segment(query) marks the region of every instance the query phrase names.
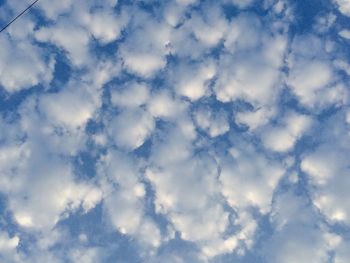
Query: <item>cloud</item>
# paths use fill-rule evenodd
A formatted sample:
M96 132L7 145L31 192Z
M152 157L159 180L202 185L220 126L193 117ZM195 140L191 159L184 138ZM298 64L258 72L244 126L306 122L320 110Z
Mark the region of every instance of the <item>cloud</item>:
M340 12L347 16L349 16L350 14L350 5L348 1L344 0L334 0L335 3L339 9Z
M222 164L220 180L222 183L223 193L230 205L239 209L244 209L250 206L256 207L262 213L266 213L269 211L273 192L284 173L284 168L280 164L270 160L257 152L252 146L243 144L239 147L233 147L229 149L229 155L226 161ZM255 166L250 166L251 160L254 160Z
M341 29L343 30L339 31L338 35L339 33L339 37L340 36L343 38L348 40L349 38L350 40L350 31L346 29Z
M332 66L330 60L325 52L325 48L319 39L314 36L307 36L295 39L293 44L294 48L289 59L289 65L290 69L287 83L303 105L313 108L322 108L328 105L335 104L343 104L346 97L346 89L340 84L336 84L337 79L337 75ZM305 50L305 46L313 47L313 51L309 53Z
M178 94L186 97L193 101L197 100L204 96L208 95L209 87L210 80L213 79L216 73L216 65L211 61L206 62L202 62L198 65L189 64L181 66L177 66L177 72L175 81L176 90Z
M110 151L100 160L98 170L101 177L101 183L103 187L105 195L105 199L104 206L107 212L112 225L123 235L131 235L136 237L138 242L147 247L159 247L161 240L161 234L158 228L153 221L145 216L146 212L144 206L146 192L144 184L139 180L140 173L137 167L136 161L125 155L120 152L114 151ZM115 190L112 186L115 182L118 186Z
M60 126L67 127L67 129L75 129L84 127L86 123L89 119L93 117L94 112L99 106L99 96L98 92L91 91L88 86L82 85L78 86L76 82L71 84L71 89L66 89L63 91L56 94L49 94L40 98L40 108L44 115L45 114L49 122L50 122L54 125Z
M328 232L326 227L315 224L318 216L312 208L306 202L302 196L298 196L290 192L285 192L277 197L274 204L271 220L275 227L270 239L265 240L263 244L263 255L271 262L291 263L296 261L301 262L328 262L330 258L329 252L336 247L341 239L335 234Z
M286 115L282 120L282 124L275 127L269 127L265 129L262 133L262 140L265 147L274 151L281 152L285 152L291 150L294 146L297 141L303 134L305 132L310 128L312 121L308 116L303 115L299 115L293 112Z
M53 77L53 73L55 62L54 57L45 58L41 50L37 47L29 42L29 39L21 41L13 40L6 35L1 35L0 40L1 46L3 47L0 52L0 84L4 87L7 92L11 93L19 91L23 89L28 89L39 84L45 85L49 84Z
M137 109L133 110L127 110L122 112L115 117L111 120L110 131L110 135L118 146L125 149L132 150L137 148L143 145L152 132L155 126L154 120L152 116L147 112L141 109Z
M41 42L48 42L52 44L57 46L67 52L69 58L75 66L81 66L85 63L88 63L89 57L89 50L88 46L89 42L89 37L88 32L81 27L73 24L73 25L66 22L62 22L51 27L47 27L39 29L35 34L36 39ZM74 37L75 40L73 40L73 35Z
M142 105L145 105L147 101L148 101L150 96L149 91L149 89L146 84L142 83L132 82L133 83L129 83L122 88L123 89L119 88L111 91L111 100L112 104L118 107L123 108L133 108L138 107Z
M195 112L194 118L197 125L208 133L210 137L214 137L225 134L225 133L229 131L230 128L228 120L227 113L223 110L216 113L216 114L211 112L210 110L204 109L203 110L199 110Z
M346 175L348 172L348 164L346 156L350 145L345 141L348 136L348 128L341 124L346 117L344 113L329 119L328 124L333 126L337 124L338 128L333 131L325 132L322 136L327 136L326 143L320 145L313 151L308 154L302 159L301 170L308 174L311 182L314 188L311 194L314 204L327 218L330 222L341 222L348 223L349 219L349 206L347 202L342 201L347 194L346 189L349 183Z
M268 105L273 103L278 93L277 86L279 83L281 73L280 68L283 64L283 57L286 50L286 37L282 34L276 34L271 37L258 28L262 26L258 18L253 15L241 15L232 20L231 32L229 33L224 41L224 45L229 53L223 53L220 58L220 64L217 70L219 72L217 81L214 87L215 94L218 100L225 103L236 100L243 100L248 102L257 107Z
M350 207L347 199L350 114L348 92L350 70L347 45L348 31L344 22L348 13L345 1L333 0L333 6L319 5L316 10L303 2L235 0L216 1L176 0L170 1L55 0L40 2L0 35L0 198L0 262L107 262L111 261L136 262L275 262L348 262L348 231ZM0 15L5 18L17 13L24 7L20 0L2 3Z

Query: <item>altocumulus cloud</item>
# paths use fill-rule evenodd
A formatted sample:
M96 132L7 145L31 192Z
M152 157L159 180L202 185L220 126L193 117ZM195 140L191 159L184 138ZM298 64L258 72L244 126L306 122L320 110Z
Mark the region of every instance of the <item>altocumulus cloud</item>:
M178 263L196 262L313 263L350 263L350 161L350 110L349 106L350 54L350 2L346 0L200 0L75 0L40 0L31 10L0 34L0 262L29 263L161 262ZM30 1L0 1L0 22L4 24L28 5Z

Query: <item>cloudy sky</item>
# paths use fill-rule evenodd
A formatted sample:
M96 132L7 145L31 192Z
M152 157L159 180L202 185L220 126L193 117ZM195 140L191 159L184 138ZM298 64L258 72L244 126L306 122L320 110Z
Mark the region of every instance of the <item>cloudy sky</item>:
M350 71L350 0L44 0L40 0L33 8L0 34L0 263L228 263L350 263L350 118L349 95ZM0 0L0 24L4 25L29 5L31 0Z

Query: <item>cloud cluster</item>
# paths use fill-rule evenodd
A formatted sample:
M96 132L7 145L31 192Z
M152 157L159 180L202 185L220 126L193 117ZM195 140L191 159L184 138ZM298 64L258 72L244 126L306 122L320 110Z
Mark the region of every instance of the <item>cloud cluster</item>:
M201 1L192 0L152 1L53 0L41 1L0 36L0 262L87 262L270 262L274 263L311 262L349 263L349 232L350 216L349 189L350 115L348 90L350 71L348 41L350 36L347 24L350 8L347 1L335 0L311 10L303 1L266 0L262 1L247 0ZM23 7L20 0L3 2L0 17L18 13Z

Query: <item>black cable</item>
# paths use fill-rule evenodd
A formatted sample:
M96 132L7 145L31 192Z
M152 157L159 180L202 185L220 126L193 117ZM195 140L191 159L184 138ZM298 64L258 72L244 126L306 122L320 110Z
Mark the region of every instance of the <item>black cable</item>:
M40 0L36 0L31 4L24 10L14 18L0 30L0 33L4 31L7 28L21 16L32 7Z

